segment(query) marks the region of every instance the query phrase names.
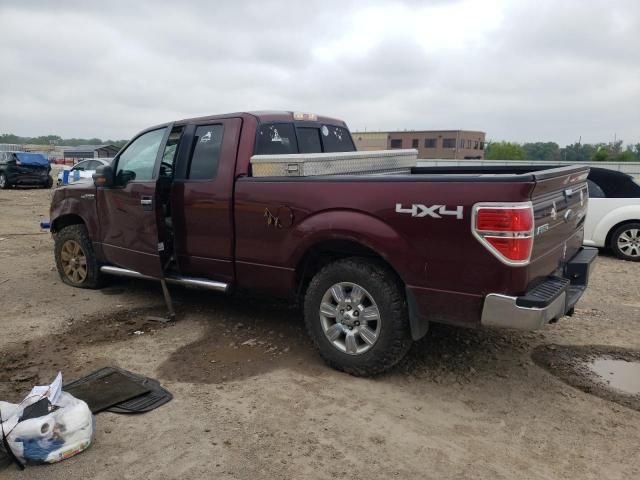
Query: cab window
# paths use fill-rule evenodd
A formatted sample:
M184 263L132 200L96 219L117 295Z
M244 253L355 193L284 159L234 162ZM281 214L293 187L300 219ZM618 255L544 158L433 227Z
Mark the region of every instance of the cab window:
M322 146L320 138L320 132L319 128L297 127L297 136L299 147L299 153L322 153Z
M260 155L287 154L291 154L298 153L298 147L294 128L292 123L270 123L263 124L258 128L256 144L256 154Z
M320 129L322 135L323 151L326 152L345 152L356 151L349 131L344 127L329 125L323 125Z
M202 180L215 178L217 174L223 135L223 126L219 124L196 127L195 135L193 145L193 150L189 167L188 176L189 180Z
M149 181L153 179L156 159L162 140L165 134L166 128L163 128L145 133L132 142L123 153L119 156L118 161L116 175L116 183L123 185L131 181Z
M333 152L351 152L356 150L349 132L345 127L317 123L305 122L304 124L284 123L268 123L260 125L258 129L255 152L256 155L310 153Z

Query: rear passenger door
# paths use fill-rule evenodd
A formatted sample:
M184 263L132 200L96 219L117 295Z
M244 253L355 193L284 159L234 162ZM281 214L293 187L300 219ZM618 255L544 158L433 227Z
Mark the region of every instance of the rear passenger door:
M175 243L175 250L180 271L184 275L199 277L230 283L234 280L233 253L234 249L233 208L233 191L237 148L242 121L238 117L203 123L187 125L185 129L184 138L179 147L177 164L171 195L172 215Z

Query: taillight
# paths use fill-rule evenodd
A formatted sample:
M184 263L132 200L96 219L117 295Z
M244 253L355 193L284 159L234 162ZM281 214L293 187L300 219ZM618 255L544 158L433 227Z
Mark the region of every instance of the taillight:
M502 262L511 265L526 265L530 260L533 244L533 233L534 227L533 208L531 202L521 203L486 203L476 204L473 209L472 224L473 234Z

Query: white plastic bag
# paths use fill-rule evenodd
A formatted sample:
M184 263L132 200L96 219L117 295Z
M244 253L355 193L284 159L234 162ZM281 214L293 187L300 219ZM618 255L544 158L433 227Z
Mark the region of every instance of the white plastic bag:
M92 442L95 428L94 423L94 418L87 404L67 393L59 390L51 392L54 400L50 402L58 408L46 415L40 417L19 421L25 408L44 398L49 396L45 391L35 389L47 387L35 387L27 398L20 404L16 405L5 402L0 402L2 425L0 436L5 436L9 447L16 458L23 464L55 463L77 454L89 447ZM34 391L40 393L34 395Z

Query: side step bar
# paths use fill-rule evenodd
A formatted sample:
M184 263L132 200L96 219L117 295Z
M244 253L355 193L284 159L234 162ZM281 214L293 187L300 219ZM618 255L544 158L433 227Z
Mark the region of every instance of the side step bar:
M226 293L229 288L229 284L221 282L205 279L185 277L173 277L169 276L164 279L167 283L206 289ZM161 279L148 276L132 270L111 266L100 266L100 272L107 274L142 279L159 281Z

